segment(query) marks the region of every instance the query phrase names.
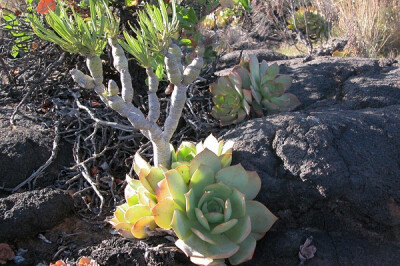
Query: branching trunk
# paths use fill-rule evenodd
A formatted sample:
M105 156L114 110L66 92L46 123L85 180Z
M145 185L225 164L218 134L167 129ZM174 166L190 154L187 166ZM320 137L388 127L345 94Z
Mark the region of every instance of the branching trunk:
M114 61L114 66L120 74L121 84L122 84L121 95L118 95L119 89L114 81L110 80L107 89L103 84L103 72L101 59L97 56L93 56L87 57L86 62L91 76L85 75L80 71L75 69L71 71L72 78L82 87L89 89L94 89L104 103L122 116L127 118L134 127L138 129L152 142L154 157L154 165L164 167L170 169L171 152L169 142L178 125L186 99L187 85L193 81L199 74L203 63L202 55L202 51L198 52L198 56L184 71L172 65L174 71L180 71L181 79L175 81L175 86L174 91L171 97L171 103L167 118L164 125L164 131L156 123L160 115L160 104L156 94L158 87L158 79L151 68L146 69L149 79L149 89L148 93L149 105L149 113L147 117L136 107L132 103L134 92L132 87L132 83L128 68L128 62L122 48L115 39L109 39L109 43L112 49L112 53ZM180 62L180 58L171 58L177 62ZM170 75L167 67L167 74ZM169 54L170 57L175 55Z

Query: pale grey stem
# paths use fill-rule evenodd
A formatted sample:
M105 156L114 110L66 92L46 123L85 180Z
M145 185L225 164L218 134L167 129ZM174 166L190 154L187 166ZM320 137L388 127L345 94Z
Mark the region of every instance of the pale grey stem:
M122 86L121 91L122 98L123 98L125 102L132 102L134 91L132 85L131 75L130 75L128 67L128 61L122 48L118 43L118 40L115 38L110 38L109 37L108 42L112 49L112 54L114 61L114 66L116 69L120 74L120 78Z
M158 78L155 74L151 67L146 68L146 70L148 77L149 89L148 93L148 97L149 111L148 118L150 122L156 122L158 119L160 115L160 105L159 100L156 93L158 89L159 82Z
M153 141L152 140L154 165L157 166L163 166L169 169L171 164L171 159L170 146L169 142L166 142L162 140L158 142Z
M180 118L182 114L182 111L184 107L186 99L186 96L187 86L181 85L176 85L172 94L171 99L171 103L168 116L165 122L164 127L163 138L168 144L170 140L177 127Z
M158 119L160 115L160 104L156 93L154 92L148 92L149 110L148 118L150 122L156 122Z
M75 97L78 108L83 109L90 115L91 119L95 121L96 123L100 125L107 126L120 130L124 131L131 132L135 131L135 128L131 126L120 124L115 122L105 121L100 119L96 117L92 111L87 107L80 103L77 97Z
M93 55L95 56L88 56L86 59L86 63L89 70L96 86L98 86L102 84L103 82L103 77L102 62L99 56Z

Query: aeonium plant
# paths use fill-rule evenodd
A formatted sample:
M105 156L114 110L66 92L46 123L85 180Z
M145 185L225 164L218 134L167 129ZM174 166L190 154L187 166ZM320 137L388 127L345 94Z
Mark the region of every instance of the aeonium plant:
M225 259L229 259L230 263L235 265L251 259L256 245L256 241L263 237L277 219L264 205L254 199L261 189L261 180L256 172L247 171L240 165L230 166L232 142L218 142L213 136L209 136L204 142L196 145L182 144L172 156L177 158L176 168L170 170L152 167L139 155L135 155L135 172L139 175L139 180L127 178L128 184L125 190L126 203L118 207L113 218L109 221L120 234L126 237L144 238L151 235L151 231L158 227L165 229L173 229L178 239L175 244L189 257L193 263L201 265L225 265Z
M98 1L89 0L90 17L84 18L78 14L63 0L58 0L54 11L50 9L44 16L47 24L43 23L41 18L35 15L30 19L34 33L43 39L56 43L64 50L71 53L79 53L85 57L90 76L76 69L70 71L72 77L80 87L87 89L93 89L104 103L122 116L128 119L130 123L152 142L155 166L162 166L169 169L171 163L170 148L170 140L177 127L186 99L187 88L198 76L203 65L203 56L204 50L200 44L196 50L196 57L186 65L182 65L182 53L174 38L178 30L178 23L175 0L170 0L171 16L167 11L167 6L163 0L158 0L158 5L146 5L144 10L138 13L138 28L134 28L135 37L130 36L126 31L124 34L125 40L118 40L119 28L119 20L108 6L108 1L102 0ZM146 117L132 102L134 95L134 91L126 57L123 48L134 56L138 63L145 68L148 76L148 98L149 112ZM164 70L167 74L168 79L174 87L174 91L172 95L167 117L163 126L157 124L160 114L160 105L157 93L159 82L154 64L156 57L164 58ZM107 87L103 83L103 77L102 62L100 57L107 43L111 48L114 67L120 73L121 89L114 80L110 80Z
M124 192L125 196L125 203L118 206L114 213L113 218L108 221L122 236L129 238L136 238L141 239L149 236L148 233L158 227L155 223L151 210L158 203L156 195L157 184L165 178L164 174L168 169L161 167L153 167L137 153L134 155L134 164L133 168L140 180L134 179L127 175L126 178L127 185ZM199 142L197 145L191 142L183 142L176 150L172 147L171 158L172 156L172 164L171 168L181 172L189 181L189 164L197 154L207 149L213 152L218 158L223 167L230 165L232 158L232 149L233 143L230 141L226 142L217 140L212 134L203 142Z
M31 21L34 31L39 37L57 44L64 50L71 53L78 53L85 57L87 67L90 73L86 74L76 68L70 71L71 76L79 86L85 89L93 89L101 100L110 108L129 120L132 125L143 133L153 144L154 166L150 165L137 154L134 167L139 179L126 178L128 185L125 190L126 202L117 208L114 218L110 221L122 235L132 238L146 238L150 231L160 227L165 229L172 228L178 237L176 244L197 264L223 264L225 259L229 259L231 263L236 264L252 258L256 240L262 237L275 221L276 217L262 204L254 200L261 186L261 180L255 172L248 172L240 166L230 166L232 149L231 143L220 143L213 139L195 147L190 145L173 150L169 143L173 133L176 129L185 103L187 88L198 76L202 67L204 50L201 45L197 45L196 56L187 66L182 61L182 53L175 39L178 22L176 14L175 0L171 0L171 14L169 15L164 1L158 0L158 6L146 5L144 11L138 13L138 28L133 29L137 36L133 37L124 31L125 40L118 40L119 22L105 0L98 1L89 0L89 17L83 18L62 0L58 0L55 9L50 8L44 15L45 23L42 18L33 15ZM133 102L134 92L124 49L133 55L138 62L147 70L149 88L148 95L149 112L146 117ZM157 94L159 80L154 71L154 57L164 57L166 75L174 88L167 116L163 127L157 123L160 116L160 105ZM114 67L120 74L121 88L112 80L105 86L100 56L107 44L111 47Z
M279 74L279 66L275 63L270 65L264 60L260 63L255 55L249 55L249 60L241 64L234 67L229 75L221 77L215 83L210 86L210 90L213 95L213 99L214 105L212 113L215 118L219 119L222 125L236 124L244 120L246 116L250 115L252 112L260 117L265 112L269 114L277 114L275 113L290 111L300 105L300 102L294 94L285 92L291 86L293 78L288 75Z

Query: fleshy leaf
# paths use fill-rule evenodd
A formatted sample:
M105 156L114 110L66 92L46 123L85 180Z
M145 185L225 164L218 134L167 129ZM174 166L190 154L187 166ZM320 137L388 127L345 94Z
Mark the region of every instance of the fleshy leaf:
M260 77L261 79L264 75L265 77L266 72L268 68L268 63L264 60L263 59L260 65Z
M279 77L275 79L275 82L278 83L282 84L285 90L289 88L292 84L293 78L288 75L280 75Z
M239 74L235 72L231 72L229 75L229 78L232 83L233 86L236 91L240 97L243 97L242 88L242 82Z
M240 243L245 239L248 237L252 230L252 221L250 221L250 217L249 216L245 216L245 217L240 218L235 226L231 229L225 232L225 234L229 239L235 243Z
M140 239L148 237L147 233L146 235L145 227L147 227L152 230L153 230L158 227L157 226L154 220L153 216L147 216L143 217L136 222L131 231L132 235L137 238Z
M208 222L202 211L198 208L195 208L195 213L197 220L206 230L210 230L210 227Z
M175 170L177 170L186 184L188 184L190 180L190 170L189 165L181 165L175 168Z
M184 212L183 212L179 210L175 210L173 216L171 224L171 226L174 230L174 231L180 240L186 240L191 234L192 236L191 228L190 230L192 223L188 219Z
M190 257L191 262L197 265L210 266L226 266L224 259L216 260L208 258L198 257L192 257L194 256Z
M126 202L127 202L129 206L131 206L135 205L139 203L138 196L135 194L133 195L128 198L126 198Z
M300 105L300 102L297 97L293 94L289 93L286 93L279 97L271 98L271 102L279 106L280 111L289 111L295 108L299 105Z
M215 243L213 239L209 236L210 235L203 230L204 231L202 231L192 227L191 229L194 234L202 240L208 243L209 244L214 245Z
M231 86L229 80L225 77L220 77L217 82L213 83L210 87L210 90L213 95L226 95L226 88Z
M229 198L225 201L224 210L224 221L226 222L231 218L232 212L232 205Z
M201 164L207 165L213 169L214 173L218 172L221 168L221 164L219 159L217 155L208 149L206 148L201 152L191 161L190 166L190 175L192 176L193 174Z
M257 58L254 54L250 54L252 55L249 55L250 60L249 63L250 75L254 81L255 83L255 84L259 85L260 84L260 80L259 63Z
M251 89L247 90L248 89L243 89L243 92L244 98L247 102L247 103L251 104L253 99L252 99L253 97L252 96Z
M233 219L226 222L220 224L215 227L214 228L211 232L211 234L220 234L225 232L229 230L237 224L238 220L237 219Z
M220 144L216 138L211 134L205 139L203 146L213 152L217 155L220 155L221 151L220 150Z
M218 172L217 172L215 177L217 182L221 182L231 188L235 188L242 192L243 194L243 191L246 187L248 183L248 176L246 170L240 165L242 164L238 164L236 165L223 168Z
M234 210L232 213L232 218L240 218L244 216L246 212L245 195L236 189L234 189L232 193L229 197L230 200L232 205L232 209Z
M246 215L248 215L251 219L251 224L252 232L263 233L269 230L272 226L277 220L278 218L274 215L272 213L268 208L261 203L257 201L246 201Z
M204 214L208 222L209 221L211 223L220 223L224 221L224 215L223 213L213 212L207 212Z
M114 215L117 219L120 222L124 222L125 220L125 210L119 207L117 207L116 211L115 209Z
M224 153L232 154L234 143L232 140L229 140L225 142L222 148L222 150L221 154L226 154Z
M188 188L179 172L174 169L167 171L165 174L168 185L168 187L169 191L175 202L176 203L184 210L185 208L185 198L184 194L188 192Z
M246 200L251 200L255 198L258 194L261 188L261 180L257 172L253 171L247 171L248 179L248 183L247 185L242 191L245 195Z
M232 72L236 72L240 77L242 82L242 88L245 90L250 90L250 86L251 82L250 78L249 74L250 75L249 71L247 69L240 66L237 66L233 68Z
M240 247L238 251L233 255L229 258L229 262L233 265L237 265L252 259L255 249L256 245L256 241L250 234L245 240L240 243L239 244Z
M197 207L196 204L197 202L196 197L192 189L191 189L185 194L186 204L186 213L189 219L192 220L196 219L195 208Z
M164 179L157 183L156 188L156 197L157 201L160 201L166 198L172 198L172 197L170 193L168 188L168 184L166 179Z
M204 257L208 255L208 251L207 246L209 245L194 234L192 232L187 238L183 240L183 238L178 239L175 243L176 246L184 252L186 256L190 257L194 256L195 257Z
M222 168L229 166L230 166L230 165L232 161L232 154L228 153L226 153L219 156L219 157L221 164Z
M271 80L275 78L279 73L279 67L277 63L273 63L275 64L270 65L267 70L266 73L266 74L263 78L262 83L264 83L264 78L266 78L265 80Z
M210 197L208 198L214 197L218 197L221 199L225 200L232 194L233 190L223 183L221 182L213 184L212 184L205 187L205 191L207 191L210 193ZM200 199L199 204L199 205L201 204Z
M163 170L159 168L153 167L150 171L148 175L146 176L146 180L147 180L150 186L151 190L149 190L149 191L154 193L157 183L163 179L164 179L164 174Z
M192 189L197 198L199 198L203 195L204 191L204 188L209 185L215 183L214 177L214 173L213 169L212 169L206 165L200 165L197 170L193 174L189 184L189 189Z
M149 207L144 205L134 205L136 206L131 206L125 213L125 220L132 224L134 224L141 218L145 216L151 216L152 214L152 213Z
M149 163L141 157L139 153L137 152L134 157L134 170L137 175L139 175L140 169L144 169L143 168L150 170L151 167Z
M149 174L151 170L145 169L144 168L140 170L139 175L139 179L142 184L146 189L147 190L151 192L154 192L153 189L147 179L147 177Z
M238 245L234 243L228 238L224 235L211 235L212 239L215 243L215 245L212 245L208 246L208 255L207 257L214 259L219 259L228 258L230 257L238 251L239 247Z
M166 198L159 202L152 209L152 213L154 217L154 219L157 225L162 228L167 229L171 228L171 223L174 211L175 210L174 206L174 202L171 198Z
M128 223L119 223L113 226L116 230L117 230L119 234L126 238L133 239L131 238L135 238L134 237L131 232L132 224Z

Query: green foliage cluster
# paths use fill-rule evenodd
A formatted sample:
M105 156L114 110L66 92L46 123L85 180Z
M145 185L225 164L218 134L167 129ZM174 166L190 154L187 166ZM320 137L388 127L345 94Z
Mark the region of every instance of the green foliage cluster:
M210 90L213 95L214 106L212 110L213 116L221 121L222 125L236 124L244 120L247 115L250 115L251 111L258 115L262 115L264 110L271 114L292 110L300 104L298 98L293 94L284 92L292 85L292 78L287 75L279 75L279 68L277 64L268 65L264 59L260 64L255 55L250 55L250 61L234 67L229 76L220 77L215 83L210 86Z
M31 19L32 27L36 35L42 39L58 44L64 50L71 53L79 53L86 56L98 55L102 54L107 42L107 38L112 38L118 33L119 27L119 21L112 14L104 0L99 1L89 0L90 13L90 17L84 18L62 0L58 0L55 11L49 10L49 13L45 17L47 23L52 29L48 29L40 20L38 16L33 12Z

